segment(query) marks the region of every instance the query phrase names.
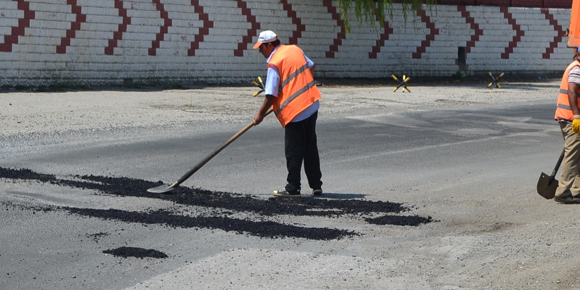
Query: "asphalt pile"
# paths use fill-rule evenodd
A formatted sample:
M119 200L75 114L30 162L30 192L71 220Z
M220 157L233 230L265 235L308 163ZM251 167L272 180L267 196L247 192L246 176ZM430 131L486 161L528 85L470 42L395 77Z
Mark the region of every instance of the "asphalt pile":
M304 197L300 198L275 198L265 199L250 195L206 190L200 188L178 187L169 194L148 193L146 189L162 185L161 181L155 182L132 178L89 175L78 175L62 178L49 174L38 173L28 169L13 169L0 167L0 178L25 181L32 181L87 190L93 190L103 194L115 196L128 196L166 200L182 206L205 208L198 215L186 214L177 209L169 209L138 211L130 211L118 209L103 209L56 206L30 207L34 210L62 210L76 215L131 223L154 224L178 228L203 228L216 229L266 238L301 238L317 240L330 240L359 235L360 233L348 230L333 228L310 227L291 223L289 219L279 216L304 216L322 218L345 218L359 220L377 225L418 226L435 221L430 217L423 217L415 215L404 215L411 209L400 203L354 199L337 199ZM245 218L233 217L240 213L251 213ZM289 222L279 222L284 220Z
M169 257L164 253L153 249L147 249L135 247L122 247L114 249L104 250L103 253L125 258L132 257L141 258L165 258Z

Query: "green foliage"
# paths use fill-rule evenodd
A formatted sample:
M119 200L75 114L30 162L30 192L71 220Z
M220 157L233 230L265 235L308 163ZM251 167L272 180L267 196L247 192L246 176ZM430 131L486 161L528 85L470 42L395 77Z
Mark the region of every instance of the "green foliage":
M345 25L346 33L350 33L350 24L348 18L348 13L354 9L357 20L360 23L365 23L374 24L378 20L381 27L383 27L387 12L389 15L390 19L393 19L395 11L393 5L393 0L337 0L344 25ZM409 13L423 10L422 5L425 4L432 6L436 4L436 0L402 0L403 16L406 22L408 14Z
M452 79L453 78L455 82L463 82L465 79L461 71L456 71L456 73L452 75Z

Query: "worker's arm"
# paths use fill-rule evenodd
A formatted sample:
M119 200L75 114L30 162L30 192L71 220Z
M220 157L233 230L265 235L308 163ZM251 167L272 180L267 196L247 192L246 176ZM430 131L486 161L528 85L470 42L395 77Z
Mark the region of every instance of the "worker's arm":
M579 88L580 90L580 84L573 83L569 83L568 88L568 94L570 106L574 116L580 116L580 111L578 108L578 103L577 99L578 97L577 92Z
M312 60L310 59L303 53L305 59L312 75L314 78L315 68L316 66Z
M257 125L261 123L266 115L268 111L272 106L276 97L272 95L266 95L266 96L262 105L258 112L256 114L254 118L254 125Z
M580 85L576 83L569 82L568 89L569 104L574 116L572 124L572 131L577 134L580 134L580 111L578 107L577 94L577 92L580 87Z
M268 68L266 81L264 90L265 98L263 103L261 107L254 117L254 125L260 124L275 101L275 100L279 93L280 77L278 70L275 66L269 66Z

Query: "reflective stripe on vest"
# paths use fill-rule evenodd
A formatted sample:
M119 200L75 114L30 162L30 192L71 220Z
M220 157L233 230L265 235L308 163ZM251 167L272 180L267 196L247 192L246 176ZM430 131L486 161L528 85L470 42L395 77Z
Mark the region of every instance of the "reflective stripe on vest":
M565 120L569 121L573 120L574 114L571 109L568 92L568 85L569 87L568 79L569 73L575 66L580 66L580 62L576 60L570 64L565 71L561 83L558 98L557 104L557 108L555 114L555 120ZM580 88L577 92L580 93Z
M288 85L288 83L301 73L305 71L305 70L310 68L308 68L308 64L305 64L305 65L301 67L295 72L290 75L287 79L282 82L281 86L280 90L281 89L287 85Z
M279 109L275 111L275 114L279 114L290 102L305 92L311 88L315 85L315 81L313 80L304 87L297 91L297 92L290 96L281 104L280 105Z
M281 81L279 89L279 95L275 99L273 105L274 111L283 128L295 117L315 102L321 98L321 96L316 85L303 53L301 49L294 45L280 45L270 59L268 66L275 66L279 72Z

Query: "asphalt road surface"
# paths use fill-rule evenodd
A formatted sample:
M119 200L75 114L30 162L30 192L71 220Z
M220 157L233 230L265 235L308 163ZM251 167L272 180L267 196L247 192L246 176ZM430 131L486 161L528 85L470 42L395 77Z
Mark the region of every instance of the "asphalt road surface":
M247 108L237 112L233 104L218 99L211 113L187 98L175 108L137 98L135 102L149 102L145 111L134 116L130 107L114 112L93 104L80 115L78 108L47 110L35 108L35 102L47 102L46 109L60 96L45 94L0 94L5 129L0 156L0 289L578 289L580 282L578 275L578 207L543 199L535 191L540 172L551 173L563 145L559 128L553 120L556 82L504 85L502 91L466 86L438 88L418 87L405 99L392 94L392 88L372 88L362 93L360 88L326 88L317 126L325 195L313 198L303 176L302 197L290 199L273 198L270 192L285 185L285 162L283 154L283 131L272 117L249 131L225 149L171 194L149 194L146 188L174 181L249 122L261 100L247 101ZM69 107L84 100L81 95L98 93L70 92L61 96ZM141 92L104 92L118 97L103 97L97 105ZM175 104L169 92L144 92L169 102ZM168 120L176 114L203 116L181 121ZM127 118L143 122L125 126ZM200 90L199 94L211 95L216 92ZM25 108L12 112L20 104Z

